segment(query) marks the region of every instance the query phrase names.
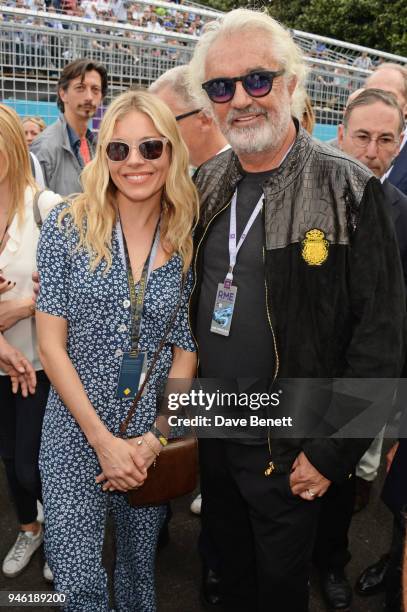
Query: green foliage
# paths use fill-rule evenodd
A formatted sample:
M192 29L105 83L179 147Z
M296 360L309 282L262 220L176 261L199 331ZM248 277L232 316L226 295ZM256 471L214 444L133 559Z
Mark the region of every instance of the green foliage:
M272 0L264 5L268 8L268 13L288 27L298 29L298 20L304 12L306 12L310 4L311 0Z
M206 5L217 10L225 11L229 11L236 8L242 7L247 8L248 6L247 0L243 2L232 0L203 0L201 3Z
M288 27L326 36L380 50L407 56L407 0L399 0L272 0L265 2L253 2L249 5L247 1L231 0L206 0L205 4L214 8L227 11L240 6L247 7L266 7L270 14Z

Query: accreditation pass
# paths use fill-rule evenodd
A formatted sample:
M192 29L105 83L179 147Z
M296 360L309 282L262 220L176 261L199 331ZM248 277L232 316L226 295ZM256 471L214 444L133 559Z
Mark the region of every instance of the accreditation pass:
M225 336L229 335L235 304L237 291L237 287L227 283L219 283L217 289L215 303L213 311L210 331Z

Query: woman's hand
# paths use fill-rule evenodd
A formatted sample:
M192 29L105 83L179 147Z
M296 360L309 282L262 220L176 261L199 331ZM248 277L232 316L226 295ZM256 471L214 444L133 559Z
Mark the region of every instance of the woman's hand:
M132 447L143 462L147 470L152 464L153 464L162 448L160 443L152 433L148 432L142 436L125 440L124 441ZM108 480L103 472L97 477L96 482L103 482L102 490L106 491L114 491L116 488L109 478ZM144 483L141 483L132 488L137 488Z
M93 447L98 457L102 471L96 478L96 483L100 483L104 482L103 490L116 490L124 492L128 490L142 485L147 476L147 467L144 455L136 445L132 444L129 440L125 440L118 438L107 432L100 441L96 442Z
M22 298L24 299L4 300L0 302L0 331L5 331L9 329L20 320L32 316L34 313L33 303L31 298Z
M13 393L17 393L19 386L20 386L23 397L27 397L29 393L34 394L36 386L36 374L32 365L25 357L22 353L8 343L0 333L0 367L11 379Z
M0 295L7 292L8 291L13 288L14 288L16 283L6 279L3 275L1 269L0 271Z

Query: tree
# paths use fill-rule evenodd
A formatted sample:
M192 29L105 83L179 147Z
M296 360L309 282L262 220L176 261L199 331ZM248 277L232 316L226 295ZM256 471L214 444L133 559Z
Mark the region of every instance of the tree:
M256 7L264 6L270 14L281 22L287 27L305 31L368 47L401 55L407 57L407 0L394 0L387 2L380 0L270 0L269 2L257 3ZM242 6L248 6L246 2L229 0L207 0L206 4L220 10L228 10Z

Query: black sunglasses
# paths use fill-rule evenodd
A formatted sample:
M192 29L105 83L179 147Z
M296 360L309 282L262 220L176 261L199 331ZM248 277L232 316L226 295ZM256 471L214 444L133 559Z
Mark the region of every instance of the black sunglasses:
M231 78L223 77L212 79L202 84L202 87L206 92L211 101L217 103L225 103L230 101L234 96L236 88L236 82L240 81L246 92L252 97L258 98L266 96L272 89L274 78L282 75L286 71L283 69L278 71L254 71L245 75Z
M198 113L201 112L202 108L200 108L175 116L175 119L177 122L183 119Z
M165 146L168 142L168 138L163 137L158 139L158 138L144 140L140 141L135 144L131 144L123 140L112 141L107 144L106 153L110 161L115 162L122 162L128 159L133 148L137 148L141 156L146 160L157 160L162 156Z

